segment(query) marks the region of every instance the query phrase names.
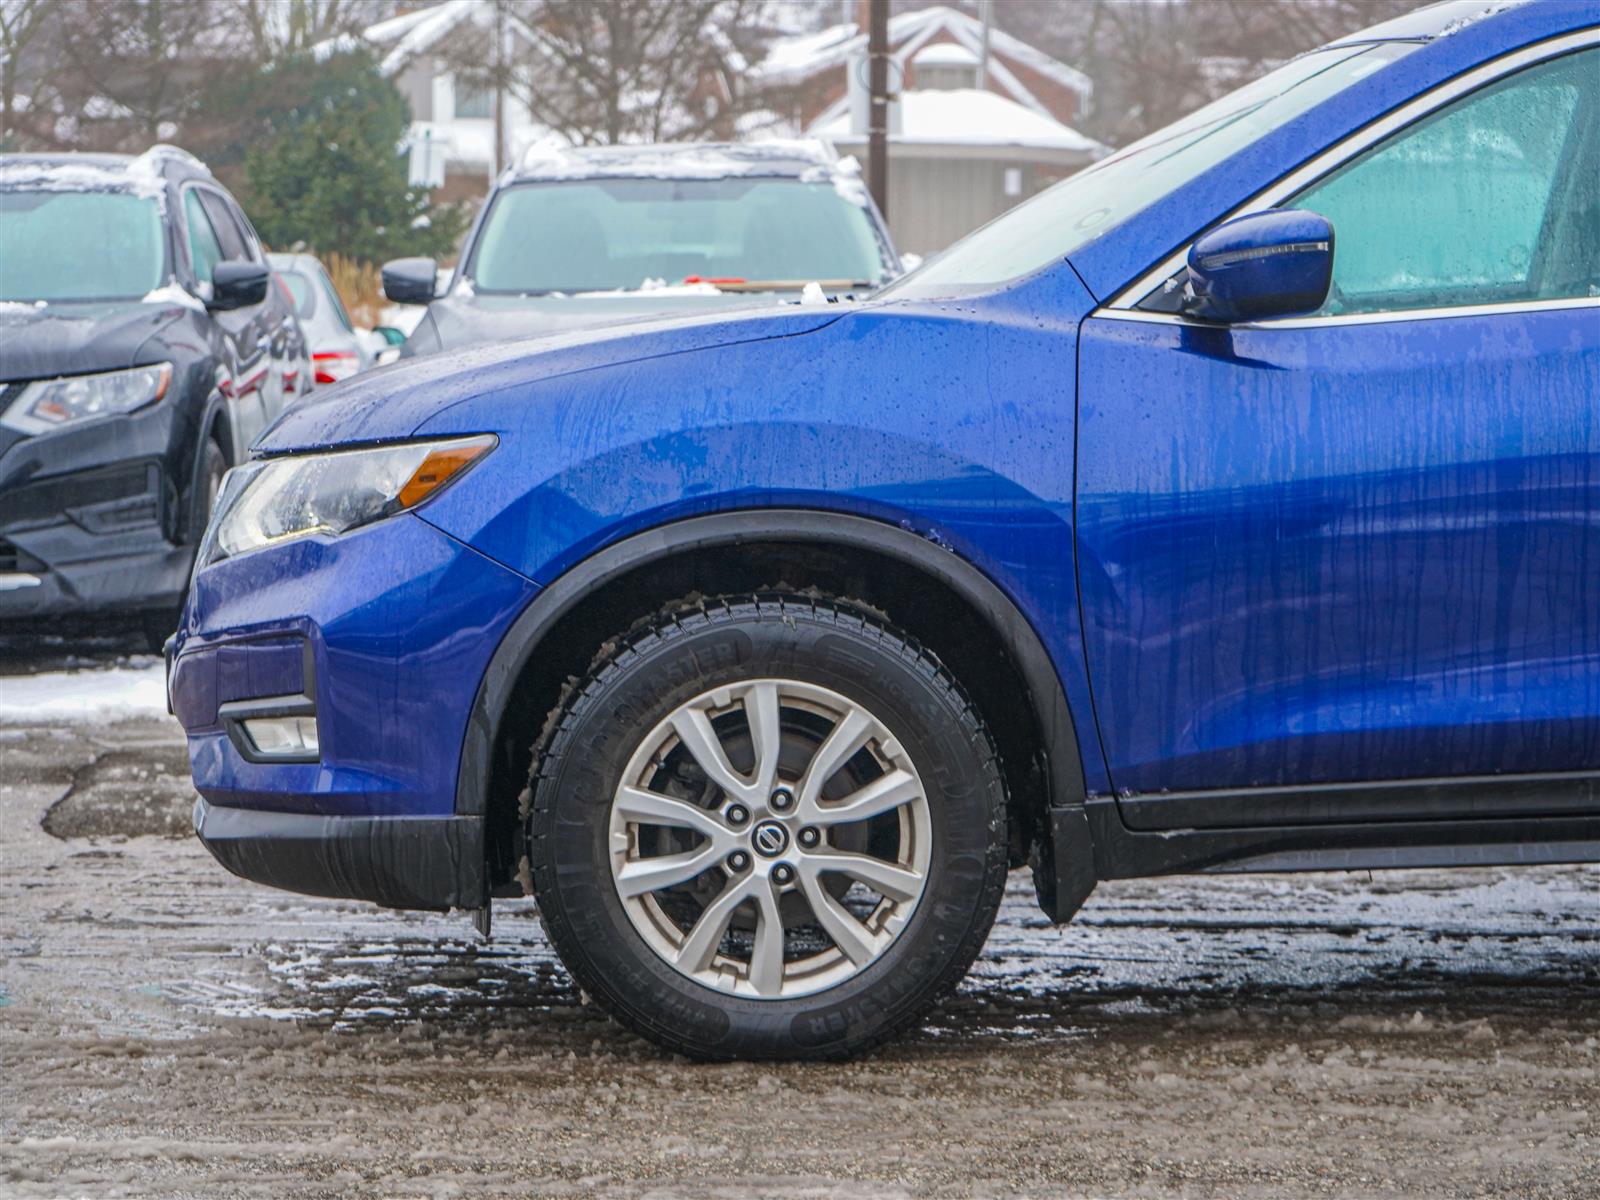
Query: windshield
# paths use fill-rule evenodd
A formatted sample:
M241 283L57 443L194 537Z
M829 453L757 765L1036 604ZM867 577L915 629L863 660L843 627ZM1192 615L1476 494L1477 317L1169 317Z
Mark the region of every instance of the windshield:
M497 193L466 272L476 290L506 293L574 293L652 288L689 282L756 291L766 286L799 288L811 280L842 287L879 282L889 267L867 209L836 190L832 183L768 178L685 180L629 178L521 184Z
M1304 55L1181 120L1134 143L1000 216L892 286L885 294L950 295L992 287L1030 273L1060 259L1174 191L1250 143L1417 47L1412 43L1385 43L1323 50Z
M155 198L114 191L83 192L31 190L0 190L0 301L16 302L139 299L160 285L166 260L161 214Z

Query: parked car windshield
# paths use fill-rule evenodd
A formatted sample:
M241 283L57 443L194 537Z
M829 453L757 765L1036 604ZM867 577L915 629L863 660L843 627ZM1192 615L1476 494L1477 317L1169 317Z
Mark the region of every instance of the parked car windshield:
M998 217L890 287L884 294L911 296L953 295L989 288L1033 272L1060 259L1184 185L1232 154L1415 48L1419 44L1397 42L1333 48L1309 53L1087 168Z
M587 179L515 185L496 194L467 270L477 291L532 294L635 290L698 281L754 290L757 284L799 288L806 283L875 284L887 274L888 264L867 209L826 182L810 183L791 178L661 179Z
M0 301L14 302L137 299L160 286L165 262L165 245L159 207L155 198L114 191L15 190L0 190Z

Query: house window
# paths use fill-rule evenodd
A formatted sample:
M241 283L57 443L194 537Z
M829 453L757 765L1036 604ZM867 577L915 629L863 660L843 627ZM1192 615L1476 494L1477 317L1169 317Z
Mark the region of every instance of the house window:
M459 119L490 118L493 114L493 94L490 88L481 84L458 80L455 86L454 116Z

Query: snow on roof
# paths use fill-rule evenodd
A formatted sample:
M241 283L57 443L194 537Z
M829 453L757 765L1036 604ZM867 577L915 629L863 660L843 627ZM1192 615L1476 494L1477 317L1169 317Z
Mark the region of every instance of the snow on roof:
M961 44L953 42L941 42L927 45L912 57L913 65L928 65L977 66L980 62L980 55L975 51Z
M746 175L802 174L809 169L844 170L843 164L828 145L813 139L777 139L739 143L672 143L637 145L572 147L548 141L529 147L516 170L516 178L541 180L610 177L669 178L721 178Z
M415 55L425 53L467 18L483 22L490 19L493 9L483 0L445 0L439 4L400 14L366 27L356 39L346 33L326 40L313 47L313 54L319 59L348 50L363 41L385 51L379 65L384 74L391 75L402 69ZM526 27L517 17L511 17L511 26L526 34Z
M778 40L771 45L764 60L753 68L753 74L768 83L793 83L842 64L865 48L867 36L855 23L845 23L810 34ZM976 54L982 46L982 24L974 17L943 5L892 16L889 21L889 41L901 63L936 35L944 33ZM990 44L992 51L1036 71L1087 99L1093 92L1093 83L1086 75L1029 44L991 25ZM1016 90L1025 92L1021 84L1012 79Z
M362 37L369 42L384 43L408 35L419 25L427 25L445 9L460 8L459 0L448 0L444 5L420 7L372 24L362 31Z
M169 147L154 147L138 157L107 154L0 155L0 187L22 187L50 191L117 190L150 197L164 197L165 181L159 170L160 153L173 150Z
M910 90L900 94L901 131L890 138L894 144L973 146L1008 146L1069 151L1096 158L1107 150L1101 143L1060 122L995 93L976 89ZM847 106L837 105L812 132L840 143L861 142L865 135L851 133Z
M443 5L392 19L370 28L364 33L367 40L381 44L393 40L393 44L380 62L380 69L387 75L398 70L414 55L428 49L470 15L479 0L447 0ZM402 22L409 22L397 29L379 31L383 25L395 26Z

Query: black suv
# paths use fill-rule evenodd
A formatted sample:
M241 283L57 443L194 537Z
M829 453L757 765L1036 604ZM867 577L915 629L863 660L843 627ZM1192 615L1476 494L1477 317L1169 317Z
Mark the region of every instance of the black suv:
M259 238L238 206L201 163L181 150L160 145L141 155L0 155L0 624L116 611L142 623L154 641L174 628L195 551L225 469L242 458L254 437L312 383L305 343L286 292L270 273Z

